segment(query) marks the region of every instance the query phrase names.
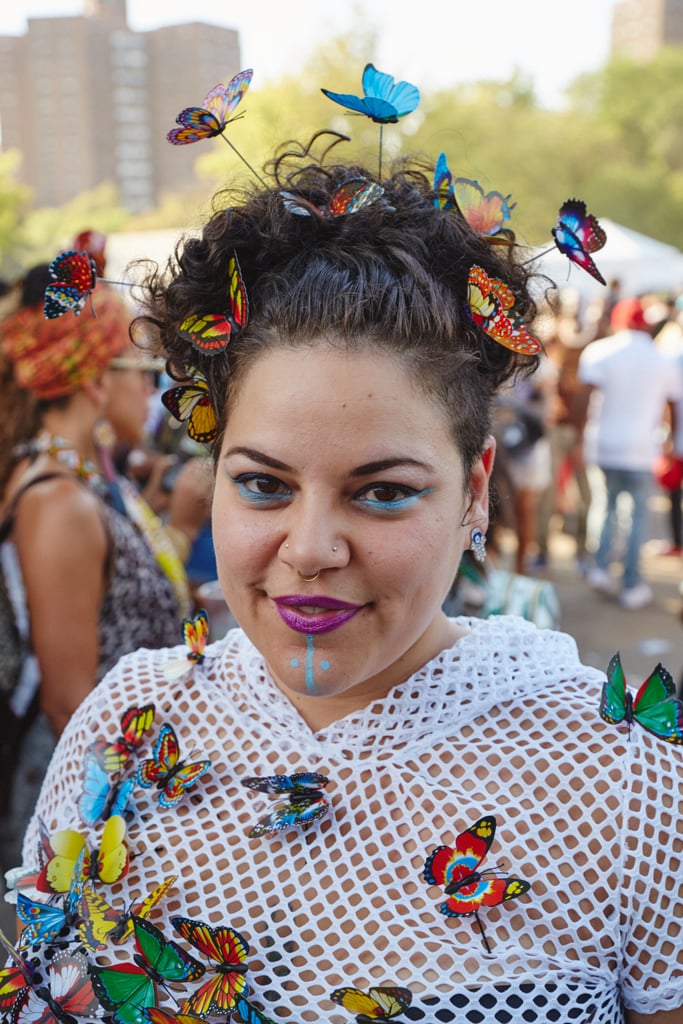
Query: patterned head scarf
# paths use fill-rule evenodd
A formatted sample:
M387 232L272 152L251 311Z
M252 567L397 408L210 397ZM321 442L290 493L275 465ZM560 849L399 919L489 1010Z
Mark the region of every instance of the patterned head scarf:
M114 358L130 346L129 330L132 314L122 298L112 290L101 286L94 299L96 316L85 310L77 317L69 313L57 319L48 320L44 318L42 305L20 308L0 323L0 347L13 366L16 383L42 400L50 400L70 395L79 390L84 382L100 374Z

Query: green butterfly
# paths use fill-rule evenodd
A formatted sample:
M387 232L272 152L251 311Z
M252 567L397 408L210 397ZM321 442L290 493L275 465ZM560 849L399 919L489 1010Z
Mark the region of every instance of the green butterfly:
M602 690L599 712L601 717L610 724L626 723L629 736L632 726L636 722L648 731L672 744L683 744L683 702L675 698L676 688L670 672L659 663L634 695L628 690L618 651L610 660Z
M156 1006L156 986L195 980L205 973L205 967L186 952L176 942L166 940L159 929L143 918L133 915L132 919L137 951L134 955L134 963L103 967L92 966L90 969L94 991L102 1007L112 1013L112 1020L121 1024L149 1024L149 1018L144 1008Z

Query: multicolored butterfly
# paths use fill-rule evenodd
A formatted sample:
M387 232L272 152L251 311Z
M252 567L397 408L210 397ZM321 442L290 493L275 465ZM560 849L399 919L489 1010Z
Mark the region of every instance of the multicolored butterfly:
M515 297L509 286L499 279L490 277L483 268L473 264L469 271L467 301L471 319L498 343L518 354L534 354L541 351L541 344L527 331L520 317L514 312Z
M180 335L191 343L195 349L205 355L213 356L225 350L234 333L244 329L248 320L248 298L237 258L234 253L228 261L228 291L230 306L230 314L206 314L189 316L180 325L178 330Z
M230 116L242 99L250 84L253 74L253 69L247 69L238 73L226 84L219 83L211 89L205 98L202 107L189 107L182 110L176 117L176 122L183 127L170 130L167 134L168 141L175 145L186 145L223 134L226 126L237 118Z
M329 812L329 806L322 791L330 781L326 776L313 772L303 772L290 775L278 775L266 777L252 777L241 780L241 784L251 790L278 796L288 795L288 800L284 803L280 804L270 813L259 820L248 833L249 838L275 834L280 831L295 827L308 825Z
M99 740L92 744L89 750L94 752L105 771L112 773L120 771L130 755L134 753L153 724L155 715L155 705L151 703L143 706L131 706L123 714L120 720L121 734L114 742Z
M204 1019L194 1014L179 1013L171 1012L155 1007L146 1007L143 1011L143 1015L142 1020L153 1024L200 1024Z
M276 1024L267 1015L252 1005L248 1000L241 996L238 996L235 1002L235 1012L240 1021L244 1024Z
M46 319L55 319L70 310L76 315L80 313L95 286L97 278L95 260L86 253L69 250L58 255L48 267L56 282L45 289L44 314Z
M215 412L209 396L208 384L204 378L198 376L189 383L177 385L162 393L161 401L175 419L181 422L187 421L187 431L191 439L203 444L212 444L217 436L217 421Z
M113 815L123 816L137 781L135 776L112 784L110 777L101 764L98 756L94 750L87 750L83 772L83 790L78 800L77 806L82 821L89 826L93 826L100 820L106 820Z
M168 877L142 900L132 904L128 910L120 911L110 905L99 892L87 887L83 891L79 907L79 935L84 944L91 950L103 949L109 941L118 944L124 942L133 931L133 917L148 918L152 911L175 883L177 876L173 875Z
M457 206L473 230L484 236L490 237L500 232L517 203L510 204L510 195L504 196L498 191L485 192L478 181L462 177L453 178L448 166L445 154L442 152L437 159L434 178L434 189L436 196L434 203L437 208L448 210Z
M37 868L20 865L5 872L5 883L7 891L5 895L5 902L16 903L17 892L26 889L35 889L42 869L50 858L55 854L51 846L49 832L43 820L38 818L39 840L37 847Z
M214 928L200 921L195 921L182 917L172 917L171 923L176 932L206 957L218 965L216 973L185 1001L181 1009L183 1013L195 1013L202 1017L209 1014L226 1012L229 1016L233 1011L237 997L248 992L246 977L247 968L246 959L249 949L248 943L238 932L227 926Z
M165 664L163 669L165 677L172 681L190 671L193 665L204 661L206 645L209 637L209 624L207 612L202 609L195 616L186 618L182 621L182 632L187 651L185 657L173 659Z
M420 94L417 87L405 81L395 82L393 77L376 69L371 62L364 67L362 78L363 97L347 94L336 93L326 89L321 90L328 98L354 112L363 115L380 124L395 123L402 117L414 111L419 104Z
M0 970L0 1010L10 1009L20 1001L31 987L35 969L32 963L25 959L23 955L12 945L0 929L0 943L4 948L12 963Z
M85 881L84 870L85 850L83 847L74 865L68 890L61 903L45 904L31 899L21 892L17 893L17 914L21 922L25 925L21 938L21 946L25 947L53 941L65 927L70 927L77 920L81 898L84 890Z
M448 899L438 907L442 914L451 917L474 915L487 952L491 952L478 914L479 908L494 906L525 894L531 885L521 878L505 876L497 866L480 872L479 868L493 841L497 824L494 816L485 816L476 821L472 826L457 836L454 847L443 845L436 848L426 859L422 875L428 884L442 886Z
M601 717L611 725L626 721L629 737L632 726L636 722L648 731L672 744L683 744L683 703L676 698L676 686L670 673L660 662L640 687L634 697L627 687L619 653L610 658L602 691L599 712Z
M58 951L51 960L48 970L48 984L27 988L13 1006L11 1020L14 1024L74 1024L77 1018L89 1017L97 1012L99 1005L89 973L87 959L81 954Z
M179 747L176 733L169 723L163 725L153 749L153 758L141 762L137 775L139 784L145 788L156 787L159 791L158 802L161 807L168 808L175 806L190 787L196 783L211 767L211 761L207 759L189 764L179 760Z
M83 878L112 884L126 875L129 867L128 851L125 843L126 833L126 823L122 815L112 815L106 820L98 850L91 852L87 846L85 837L80 833L70 829L60 830L51 834L50 841L54 853L39 873L36 886L41 892L62 893L69 891L76 866L81 862Z
M412 992L406 988L395 986L387 987L383 986L370 988L367 993L355 988L349 987L337 989L330 994L330 999L356 1015L357 1024L369 1024L373 1021L388 1021L398 1016L412 1003Z
M339 186L333 193L326 207L319 207L307 199L290 192L284 191L280 193L286 209L293 214L300 216L313 216L325 219L331 219L353 213L376 202L384 193L383 187L376 183L363 178L353 178Z
M599 250L605 245L607 236L597 220L592 214L587 214L585 202L575 199L569 199L560 207L557 224L551 231L557 248L573 262L584 269L602 284L606 284L605 280L589 254Z
M90 970L95 993L104 1009L111 1012L112 1019L119 1024L143 1024L147 1019L145 1008L157 1006L156 985L166 986L172 984L195 980L205 973L205 967L173 941L166 940L160 930L146 920L132 916L137 951L134 963L116 965L109 967L90 966Z

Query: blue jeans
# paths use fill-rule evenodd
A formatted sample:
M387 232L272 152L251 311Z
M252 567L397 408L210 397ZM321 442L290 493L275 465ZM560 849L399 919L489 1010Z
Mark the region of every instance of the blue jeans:
M617 499L622 492L631 496L632 502L631 525L626 541L624 560L623 585L627 589L636 586L641 580L639 565L640 550L643 542L648 509L648 500L652 487L652 475L650 471L641 471L600 467L604 477L607 498L606 503L605 517L595 558L597 568L608 570L612 550L617 517L616 512Z

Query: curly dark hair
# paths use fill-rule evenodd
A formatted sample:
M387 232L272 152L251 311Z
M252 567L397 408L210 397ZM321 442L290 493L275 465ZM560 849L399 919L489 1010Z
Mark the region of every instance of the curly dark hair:
M529 287L531 271L519 262L512 232L504 230L491 241L474 232L458 209L444 210L437 205L426 161L402 161L381 184L385 192L378 200L343 216L291 213L282 192L294 193L324 211L338 186L354 178L373 180L369 170L352 164L311 162L309 149L291 144L270 163L271 186L237 194L224 189L214 198L214 210L199 237L185 238L164 270L152 269L143 281L141 327L156 341L174 380L185 381L200 373L207 380L218 423L217 453L231 403L251 362L272 348L323 345L352 351L378 349L398 357L424 392L442 405L450 420L453 437L461 453L466 479L490 432L490 405L502 382L535 369L538 357L517 355L496 342L471 320L467 306L468 273L475 263L510 287L516 298L515 311L528 323L537 312ZM248 326L218 355L203 355L179 334L178 327L189 315L224 313L227 306L227 267L232 254L237 256L249 301Z

